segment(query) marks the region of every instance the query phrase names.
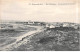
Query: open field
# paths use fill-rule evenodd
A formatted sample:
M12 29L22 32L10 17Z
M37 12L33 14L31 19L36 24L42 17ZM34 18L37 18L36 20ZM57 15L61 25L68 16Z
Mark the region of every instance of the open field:
M71 30L66 31L62 30L60 30L56 29L58 30L50 29L52 30L48 29L50 30L46 30L37 34L36 34L30 38L28 43L23 44L18 47L13 49L13 50L20 51L53 51L51 50L56 51L76 51L80 50L79 47L79 40L80 36L79 38L80 32L79 30L73 30L75 31ZM27 38L28 37L24 38L27 39Z
M0 36L4 36L11 37L16 37L21 35L30 31L31 31L36 29L32 27L28 27L25 29L13 29L9 30L9 29L0 30Z
M36 28L32 27L27 27L24 29L10 29L12 30L8 29L1 29L0 32L0 47L3 47L7 45L11 44L15 42L19 36L23 36L24 34L29 32L32 31L36 30Z
M16 39L7 37L0 37L0 47L2 47L12 43L16 41Z

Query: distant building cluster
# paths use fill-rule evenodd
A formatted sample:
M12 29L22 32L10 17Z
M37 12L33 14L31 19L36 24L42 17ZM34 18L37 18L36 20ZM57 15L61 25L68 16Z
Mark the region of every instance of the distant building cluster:
M67 23L59 24L55 23L57 24L46 24L47 29L48 28L52 28L61 27L71 27L75 29L78 29L80 27L76 24L71 24Z
M16 29L18 27L26 27L23 25L31 25L38 26L42 26L46 28L50 28L63 27L73 27L74 29L78 29L80 26L76 24L70 23L54 23L50 24L52 23L40 22L29 21L27 22L21 22L9 23L5 24L7 23L1 23L0 25L0 29Z

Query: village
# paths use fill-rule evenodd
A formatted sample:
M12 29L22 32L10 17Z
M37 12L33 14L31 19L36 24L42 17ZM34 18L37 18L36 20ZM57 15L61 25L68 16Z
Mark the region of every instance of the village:
M66 27L70 27L75 29L79 29L80 28L79 24L69 23L60 23L56 22L58 23L53 23L41 22L27 21L29 22L14 22L10 23L12 22L8 23L0 23L0 29L15 29L19 27L25 28L27 25L34 26L43 26L45 28L50 28L50 29L54 28L58 28L61 27L59 28L63 27L65 28Z
M17 21L13 22L9 21L11 22L0 22L0 50L17 50L15 51L23 50L27 50L25 51L30 50L38 50L36 51L41 50L57 50L55 51L62 50L79 50L79 42L80 28L80 24L75 23L63 22L64 23L56 22L43 22L33 21L21 22ZM29 39L29 40L27 39L28 37ZM60 48L57 47L59 46ZM15 46L16 45L18 46ZM30 47L27 47L28 46ZM21 48L22 47L24 48Z

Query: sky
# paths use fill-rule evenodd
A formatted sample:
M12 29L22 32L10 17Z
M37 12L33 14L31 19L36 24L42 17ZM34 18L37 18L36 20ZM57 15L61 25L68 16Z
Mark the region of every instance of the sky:
M64 0L60 1L59 0L55 1L57 0L51 1L53 0L48 1L50 0L43 0L45 1L39 0L35 1L37 0L0 0L1 1L0 5L1 11L0 9L0 14L1 20L11 20L26 21L30 20L34 21L38 21L51 22L72 22L79 23L78 18L78 7L76 3L76 1L72 0L71 1L69 0L62 1ZM74 4L62 5L58 5L59 2L60 4L63 3L72 3ZM39 3L37 4L41 3L44 5L28 5L30 4L34 3L32 4ZM52 3L57 5L45 5L47 3L49 3L47 4Z

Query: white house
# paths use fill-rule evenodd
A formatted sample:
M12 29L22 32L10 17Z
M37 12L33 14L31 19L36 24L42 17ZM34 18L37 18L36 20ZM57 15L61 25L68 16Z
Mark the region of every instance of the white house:
M55 26L54 25L50 25L49 28L55 28Z
M63 27L67 27L69 25L67 24L63 24Z
M63 26L64 27L68 27L71 26L67 23L64 23Z
M34 22L32 21L28 21L28 24L34 24Z
M51 24L46 24L46 27L49 28L55 28L55 26Z

